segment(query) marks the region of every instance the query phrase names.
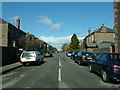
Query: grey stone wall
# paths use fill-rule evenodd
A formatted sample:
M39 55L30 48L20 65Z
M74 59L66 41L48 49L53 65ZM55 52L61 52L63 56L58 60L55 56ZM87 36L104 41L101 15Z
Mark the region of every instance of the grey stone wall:
M114 5L114 24L115 38L115 52L119 52L120 54L120 0L115 0Z

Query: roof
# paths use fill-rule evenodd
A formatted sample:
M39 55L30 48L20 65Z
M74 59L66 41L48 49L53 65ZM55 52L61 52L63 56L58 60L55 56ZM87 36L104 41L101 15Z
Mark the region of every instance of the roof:
M98 48L107 48L111 46L111 43L99 43L97 44Z
M88 48L107 48L111 46L112 45L114 44L111 42L110 42L105 41L107 42L103 41L103 42L97 43L87 43L86 46Z
M85 37L86 38L94 33L114 33L114 30L109 28L104 25L102 25L102 26L94 31L90 34ZM106 28L106 32L102 32L102 28L105 27Z
M95 43L88 43L87 42L86 47L93 48L97 48L97 44Z
M102 40L102 41L97 42L100 43L111 43L113 42L107 41Z
M101 27L95 30L94 32L97 33L103 33L102 30L103 27L107 28L106 29L106 32L104 33L114 33L114 30L107 27L106 26L101 26Z
M98 43L97 44L98 48L106 48L111 46L112 44L113 46L113 43L109 41L102 41Z
M0 18L0 23L9 23L4 20Z

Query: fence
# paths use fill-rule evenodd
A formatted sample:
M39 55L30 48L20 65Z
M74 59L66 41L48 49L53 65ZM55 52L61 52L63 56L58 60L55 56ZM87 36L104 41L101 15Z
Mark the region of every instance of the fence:
M19 58L17 57L17 53L19 53L19 52L18 48L12 47L0 47L1 48L2 56L2 66L8 65L19 61Z

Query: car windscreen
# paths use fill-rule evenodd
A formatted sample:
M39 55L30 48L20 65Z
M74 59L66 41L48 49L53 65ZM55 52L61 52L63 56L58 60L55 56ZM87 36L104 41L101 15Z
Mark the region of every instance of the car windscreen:
M92 53L86 52L82 52L82 55L86 56L90 56L94 57L94 54Z
M44 53L50 54L52 52L46 52Z
M35 56L34 52L26 52L22 54L22 58L35 57Z
M70 53L74 53L72 52L67 52Z
M77 53L79 52L74 52L75 55L79 54Z
M120 54L110 54L109 57L110 60L115 61L120 61Z

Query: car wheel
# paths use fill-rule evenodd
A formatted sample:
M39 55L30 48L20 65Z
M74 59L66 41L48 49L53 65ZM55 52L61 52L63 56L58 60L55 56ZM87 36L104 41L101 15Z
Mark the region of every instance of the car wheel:
M75 60L74 56L73 59L74 60Z
M22 63L24 67L25 65L26 67L26 63Z
M77 63L75 59L74 61L76 63Z
M38 62L35 62L36 65L40 65L40 60L36 61Z
M44 63L44 57L41 62L42 63Z
M108 82L109 81L107 73L104 71L102 71L102 79L104 82Z
M89 64L89 72L93 72L91 64Z

